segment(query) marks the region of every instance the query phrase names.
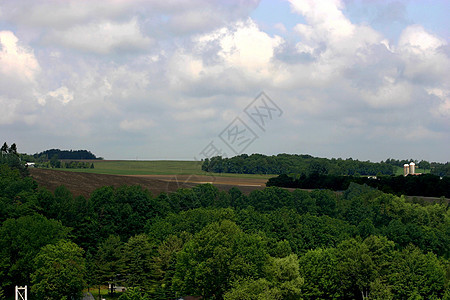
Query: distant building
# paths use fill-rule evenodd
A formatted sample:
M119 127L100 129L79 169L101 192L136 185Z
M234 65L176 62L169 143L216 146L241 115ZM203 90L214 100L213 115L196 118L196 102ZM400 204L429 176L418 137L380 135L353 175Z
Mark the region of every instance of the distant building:
M35 167L35 163L33 162L27 162L26 165L28 167L30 167L34 168Z
M410 164L404 164L404 176L411 175L420 175L423 173L415 173L415 164L414 162L410 162Z

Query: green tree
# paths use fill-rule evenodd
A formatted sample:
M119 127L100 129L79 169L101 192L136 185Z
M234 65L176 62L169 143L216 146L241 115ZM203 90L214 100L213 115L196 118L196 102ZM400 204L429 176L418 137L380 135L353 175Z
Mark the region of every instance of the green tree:
M95 257L95 272L94 272L97 283L102 284L111 284L111 294L112 292L117 279L117 274L120 274L123 270L123 266L122 255L123 245L121 241L119 236L111 235L103 242L99 246L98 252Z
M145 293L141 292L139 288L135 288L129 287L119 298L119 300L150 300L150 297Z
M283 299L290 300L299 299L301 296L301 288L304 282L303 278L300 277L299 268L299 261L296 254L292 254L282 258L270 258L269 262L266 268L266 277L280 293Z
M78 299L82 296L82 291L85 285L84 277L85 273L85 262L83 256L84 251L75 244L69 241L61 240L56 244L44 246L34 260L34 266L35 270L32 276L32 284L31 291L40 299L56 300L65 299Z
M273 284L264 278L260 278L260 279L248 281L243 281L224 295L224 300L282 300L283 298L281 291L273 286Z
M17 218L21 216L30 215L39 210L37 201L36 200L36 194L37 184L31 177L22 177L19 170L11 168L6 165L0 165L0 222L4 221L8 218Z
M9 219L4 222L0 228L0 264L1 284L5 287L12 288L14 284L23 285L30 283L30 275L33 271L32 262L34 258L43 246L56 243L59 240L67 237L70 230L57 221L47 219L41 215L34 215L21 217L17 219Z
M178 255L176 271L173 281L174 289L178 291L178 295L193 295L208 298L214 297L221 300L225 292L229 290L234 282L248 278L260 278L263 274L263 268L267 260L267 251L265 245L260 236L245 234L233 221L225 220L219 223L213 223L207 226L186 243L183 249Z
M394 296L392 292L390 287L379 278L377 278L370 284L370 288L369 299L372 300L392 300Z
M148 236L144 234L140 234L130 238L124 246L123 254L124 274L128 287L137 287L143 290L149 290L151 282L152 264L152 247L149 241Z
M357 232L361 238L366 238L371 235L375 234L375 228L372 222L372 220L365 218L367 219L362 220L357 227Z
M325 249L317 248L317 249L309 251L299 258L300 275L305 281L302 289L304 298L309 299L344 299L344 294L342 288L341 279L338 272L338 263L337 252L335 248L329 248Z
M434 299L443 297L446 287L446 273L445 268L441 263L435 254L431 253L423 254L417 247L409 246L400 252L397 252L392 263L390 265L390 270L389 283L396 298L405 299L415 296L419 296L428 299Z
M17 148L16 144L14 143L9 147L8 152L11 154L18 155Z
M347 297L358 298L359 295L363 299L368 299L370 283L375 280L377 274L375 265L370 254L368 246L360 241L354 239L350 239L339 244L337 248L337 258L339 262L337 268L341 283Z
M61 163L58 158L58 156L59 155L55 154L51 157L50 162L50 166L51 164L52 168L59 168L61 167Z
M4 155L8 153L8 150L9 148L6 142L5 141L0 150L2 155Z
M229 300L254 299L272 299L279 299L294 300L301 299L301 287L304 282L299 273L299 262L295 254L292 254L283 258L270 258L265 268L265 278L262 278L254 280L242 280L224 295L224 299Z
M172 281L175 271L177 254L181 251L186 239L188 239L191 235L187 233L180 234L182 237L171 235L160 244L157 248L157 254L152 257L152 281L155 282L155 296L166 299L169 298L175 298L175 295L172 289Z

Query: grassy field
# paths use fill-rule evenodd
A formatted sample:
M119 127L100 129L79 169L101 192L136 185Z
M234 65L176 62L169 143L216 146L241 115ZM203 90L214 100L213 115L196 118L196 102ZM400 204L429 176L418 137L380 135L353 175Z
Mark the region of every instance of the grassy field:
M202 162L196 161L173 161L169 160L153 161L109 160L96 160L94 161L88 161L94 163L94 169L58 169L66 171L116 175L207 175L205 176L212 175L222 177L256 178L261 178L268 179L277 175L241 174L219 173L209 173L201 170Z

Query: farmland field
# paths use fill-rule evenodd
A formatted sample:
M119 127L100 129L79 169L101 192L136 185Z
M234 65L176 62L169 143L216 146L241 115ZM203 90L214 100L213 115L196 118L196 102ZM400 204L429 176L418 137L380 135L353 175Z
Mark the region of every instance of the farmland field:
M94 190L103 186L140 185L149 190L155 195L164 192L171 192L175 191L179 188L189 188L202 183L210 183L215 185L221 190L228 190L234 186L239 188L245 193L251 192L252 190L264 188L266 181L274 175L238 174L218 174L205 172L201 170L201 162L191 161L105 161L94 160L87 162L94 163L95 169L58 169L30 168L31 175L40 185L53 191L57 186L64 185L76 196L81 195L88 197Z
M236 187L246 194L257 189L263 189L268 179L277 175L239 174L222 173L220 174L201 171L201 162L191 161L146 161L92 160L95 166L95 169L50 169L30 168L31 176L42 186L54 191L57 186L64 185L76 196L81 195L88 197L94 190L103 186L140 185L156 195L162 192L172 192L180 188L189 188L202 183L210 183L216 186L221 190L228 190L232 187ZM428 202L438 201L439 198L422 197L418 197ZM429 173L429 170L416 169L416 172ZM395 172L401 175L403 171L402 167ZM412 200L415 196L409 196Z
M174 161L170 160L148 161L118 160L88 160L87 162L94 164L94 169L58 169L60 170L76 172L117 175L199 175L221 177L255 178L262 179L268 179L277 175L266 174L262 175L256 174L242 174L220 173L210 173L201 170L202 161Z
M123 175L161 175L184 174L202 174L206 173L201 170L201 162L195 161L171 161L167 160L155 161L144 161L122 160L89 160L88 162L94 164L95 169L63 169L64 171L68 171L100 174Z

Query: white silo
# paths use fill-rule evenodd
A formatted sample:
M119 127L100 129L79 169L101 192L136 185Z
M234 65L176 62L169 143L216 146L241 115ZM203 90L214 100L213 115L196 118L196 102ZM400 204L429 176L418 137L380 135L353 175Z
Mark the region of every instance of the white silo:
M409 164L404 164L404 176L407 176L409 173Z
M415 174L415 163L413 162L412 161L409 165L409 174Z

